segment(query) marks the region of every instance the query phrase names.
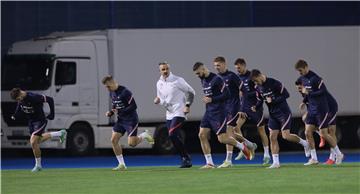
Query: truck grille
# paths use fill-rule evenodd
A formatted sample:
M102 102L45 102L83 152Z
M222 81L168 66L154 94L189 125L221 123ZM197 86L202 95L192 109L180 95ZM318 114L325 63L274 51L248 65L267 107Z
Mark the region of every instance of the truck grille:
M8 126L26 126L28 125L28 121L27 120L26 115L21 112L18 117L14 120L11 119L11 115L13 115L15 111L17 104L17 102L1 102L1 109L2 115L4 120Z

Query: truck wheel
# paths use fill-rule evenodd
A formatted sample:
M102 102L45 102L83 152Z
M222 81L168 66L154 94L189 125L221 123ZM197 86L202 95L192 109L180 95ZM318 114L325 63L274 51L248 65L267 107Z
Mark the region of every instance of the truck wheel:
M71 126L68 132L66 143L66 147L70 152L73 155L86 155L90 153L94 148L94 139L91 127L85 124L76 124L72 126Z
M154 136L155 140L155 143L154 148L157 153L164 154L172 154L176 153L176 150L170 139L168 134L168 130L166 126L162 125L156 129ZM182 129L179 132L180 139L183 143L185 139L185 134Z

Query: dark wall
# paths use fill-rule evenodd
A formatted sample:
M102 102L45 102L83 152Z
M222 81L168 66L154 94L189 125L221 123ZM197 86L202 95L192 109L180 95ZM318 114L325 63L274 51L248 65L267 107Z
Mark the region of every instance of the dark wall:
M203 27L253 27L276 26L323 26L346 25L359 25L360 2L180 2L104 2L72 2L68 1L56 2L17 2L9 1L7 2L1 1L1 23L2 31L1 33L2 55L14 41L25 40L33 37L42 36L54 31L66 31L87 30L111 28L168 28Z

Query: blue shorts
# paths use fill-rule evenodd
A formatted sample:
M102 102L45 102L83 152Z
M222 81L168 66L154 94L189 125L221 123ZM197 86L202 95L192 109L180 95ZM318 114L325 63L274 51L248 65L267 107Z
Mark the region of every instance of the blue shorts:
M47 120L43 120L39 121L29 121L29 124L28 124L30 132L31 135L42 136L43 132L44 133L46 125L47 125Z
M183 117L175 117L171 120L167 120L166 125L168 129L169 135L170 136L172 134L176 133L178 130L179 128L180 130L185 120L185 118Z
M138 125L139 123L137 115L131 119L122 119L118 118L118 119L114 126L113 127L113 131L116 132L123 134L126 132L128 133L128 136L135 136L137 135Z
M263 111L258 111L254 112L251 110L245 110L245 112L247 116L247 120L252 123L256 124L257 127L263 126L265 124L264 121L264 115Z
M201 121L200 127L203 128L209 128L212 130L218 135L222 133L226 133L227 126L226 123L227 119L226 118L226 113L210 113L206 112Z
M240 104L239 100L232 100L232 101L227 103L226 107L227 115L227 125L235 127L237 125L237 121L239 117L239 113L238 115Z
M330 121L329 119L328 121L328 113L320 113L313 115L315 114L309 114L308 112L306 119L305 118L305 123L309 125L313 125L319 128L320 129L327 128Z
M332 125L336 125L336 116L337 112L332 112L330 111L328 115L328 126Z
M291 117L292 117L291 113L286 113L279 112L275 113L271 113L269 116L269 119L268 124L269 130L284 130L291 129L291 125L292 121Z

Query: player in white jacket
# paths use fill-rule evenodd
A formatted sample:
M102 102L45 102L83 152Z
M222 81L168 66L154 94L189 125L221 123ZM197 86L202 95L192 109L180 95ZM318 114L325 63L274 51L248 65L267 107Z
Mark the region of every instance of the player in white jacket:
M194 89L182 78L172 74L170 71L170 67L167 62L159 63L159 68L161 76L157 83L157 95L154 100L154 103L162 105L166 110L166 123L168 130L170 139L182 158L182 162L180 168L190 168L192 165L190 156L185 148L184 143L180 140L179 136L179 132L186 118L186 114L190 113L190 107L193 101L195 93Z

